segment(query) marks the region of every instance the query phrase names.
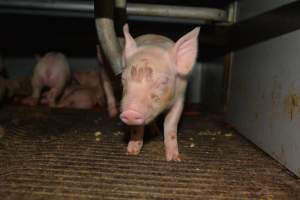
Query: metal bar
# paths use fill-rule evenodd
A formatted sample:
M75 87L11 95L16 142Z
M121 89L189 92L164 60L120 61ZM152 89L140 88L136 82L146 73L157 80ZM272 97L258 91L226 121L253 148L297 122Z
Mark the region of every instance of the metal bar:
M0 13L7 14L14 14L29 15L50 16L62 17L83 18L92 18L94 17L94 13L90 12L84 12L68 11L68 12L61 10L54 11L44 10L23 9L5 8L1 8L0 6ZM134 21L153 22L162 22L166 23L185 24L207 24L207 21L203 20L191 19L187 19L167 17L142 16L129 16L126 18L130 21Z
M115 75L119 75L122 71L121 62L121 47L115 33L114 24L113 20L106 18L99 18L95 20L98 38L101 46L105 55L109 62L111 67L115 74Z
M127 1L125 0L115 0L114 16L114 20L116 31L116 32L118 36L123 35L123 26L127 21L127 11L126 13Z
M45 2L34 0L25 1L19 0L0 0L0 6L3 7L9 7L33 9L60 10L72 11L91 12L93 11L93 4L90 2L83 1L79 2L70 2L64 1L66 2L52 1L45 1Z
M181 24L195 24L197 25L202 24L200 25L208 24L208 22L204 20L194 19L188 19L172 17L166 17L148 16L137 16L132 15L127 17L127 18L129 21L133 21L154 22L166 23ZM225 23L224 21L223 23Z
M95 23L97 31L97 35L100 42L101 47L105 56L108 60L111 67L115 75L119 75L122 71L121 62L121 48L117 36L116 38L116 34L114 26L114 1L110 0L95 0L94 3L95 3L94 8L95 6Z
M130 5L128 2L127 10L128 14L132 15L145 16L152 16L171 17L186 18L193 19L217 21L226 21L227 17L227 15L225 11L219 9L198 7L173 6L162 5L146 4L135 4L131 3Z
M225 11L220 9L199 7L172 6L164 5L128 3L127 2L126 11L129 16L133 15L138 16L145 16L168 17L172 17L188 19L193 19L214 21L218 22L227 21L227 15ZM93 3L84 1L75 2L71 2L63 1L65 2L55 1L47 1L43 2L34 0L29 1L15 0L0 0L0 6L2 9L6 7L7 8L37 9L48 10L62 10L67 11L90 12L94 12ZM117 6L120 5L122 6L122 4L117 4Z
M53 11L47 10L43 10L25 9L5 8L1 8L0 6L0 13L5 14L15 14L26 15L37 16L35 15L42 16L47 16L62 17L81 18L90 18L90 19L94 17L94 14L90 12L83 12L69 11L57 10Z
M228 106L230 98L230 93L232 73L232 68L234 60L234 51L231 51L224 55L224 79L223 86L224 84L223 91L223 103L224 107L223 111L225 112L228 112ZM239 2L235 1L236 2L232 2L228 7L228 20L229 24L233 24L236 23L237 19L237 17Z

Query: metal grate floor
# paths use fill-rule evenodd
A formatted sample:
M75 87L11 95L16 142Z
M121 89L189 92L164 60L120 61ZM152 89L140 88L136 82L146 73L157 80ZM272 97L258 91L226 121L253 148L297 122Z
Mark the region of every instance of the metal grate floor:
M300 199L300 182L278 164L236 133L227 129L221 121L212 117L184 117L179 132L179 146L183 158L183 162L166 162L164 157L163 140L162 136L156 136L146 142L142 151L139 156L125 156L126 147L125 136L122 131L122 125L117 119L111 120L95 111L65 110L53 110L45 108L6 107L1 110L0 121L5 130L5 134L0 140L0 192L1 200L38 199L133 199L257 199L263 199L267 200L276 199ZM96 138L95 131L101 131L101 135Z

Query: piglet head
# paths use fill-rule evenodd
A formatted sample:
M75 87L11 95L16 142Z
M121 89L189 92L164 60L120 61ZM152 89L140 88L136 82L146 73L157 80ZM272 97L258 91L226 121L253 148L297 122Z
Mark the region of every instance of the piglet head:
M123 122L129 125L140 125L147 124L153 120L160 113L172 105L176 95L176 80L178 76L182 78L189 74L195 62L197 54L197 39L199 31L198 27L178 40L171 49L164 49L158 46L150 45L138 47L135 41L131 36L128 29L128 25L126 24L123 29L125 38L125 46L123 54L123 63L124 67L122 75L123 92L123 96L121 104L121 113L120 117Z

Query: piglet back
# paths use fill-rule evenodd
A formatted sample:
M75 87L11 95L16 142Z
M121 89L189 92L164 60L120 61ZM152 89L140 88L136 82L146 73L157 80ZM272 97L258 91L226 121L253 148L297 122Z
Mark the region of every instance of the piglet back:
M142 46L146 46L150 45L153 46L157 46L166 50L167 50L174 46L174 42L170 39L166 37L160 35L154 34L144 34L146 35L142 35L134 39L136 40L137 46L141 47Z

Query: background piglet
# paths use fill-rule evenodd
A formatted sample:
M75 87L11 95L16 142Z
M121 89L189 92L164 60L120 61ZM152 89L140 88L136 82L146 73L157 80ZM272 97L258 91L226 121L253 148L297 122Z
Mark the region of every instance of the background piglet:
M81 109L90 109L99 104L100 106L104 105L104 94L100 78L99 70L88 70L86 71L78 71L73 74L73 78L79 83L77 84L69 85L65 90L63 95L60 100L58 104L58 107L78 108Z
M49 52L39 59L34 69L33 76L31 82L33 91L31 96L24 99L22 101L23 104L33 106L38 104L41 94L43 87L47 87L51 90L47 91L46 100L50 106L55 106L57 98L61 95L66 85L70 79L70 70L69 65L66 58L62 53L56 52Z
M112 117L116 116L118 112L116 102L111 83L107 74L102 66L97 70L92 70L77 72L75 72L73 76L75 80L79 83L79 86L69 86L66 90L61 100L58 105L58 107L66 107L73 108L88 109L92 108L99 103L99 106L104 106L106 99L109 115ZM100 64L103 65L99 47L97 47L97 56Z
M58 104L57 107L61 107L83 109L90 109L99 104L99 106L103 106L104 104L103 100L104 98L103 90L100 89L96 87L97 88L93 88L78 86L72 87L74 88L67 88L66 93L61 99Z
M133 126L131 133L131 137L127 149L128 154L135 155L139 153L143 143L144 126L154 120L162 111L167 111L164 123L164 133L165 155L167 160L180 161L177 140L177 127L183 109L185 92L187 84L187 80L188 76L191 71L196 60L198 47L198 36L200 28L196 28L182 37L175 43L169 39L163 36L150 34L140 36L134 40L129 32L128 25L124 25L123 30L125 38L125 47L123 55L124 70L122 74L123 92L123 96L121 104L121 113L120 118L125 123Z

